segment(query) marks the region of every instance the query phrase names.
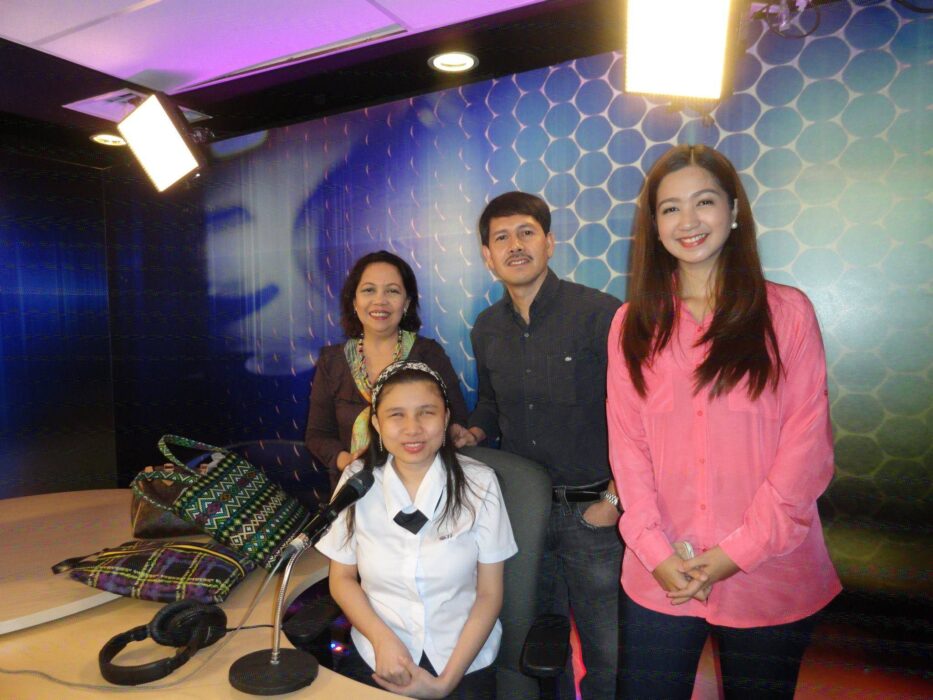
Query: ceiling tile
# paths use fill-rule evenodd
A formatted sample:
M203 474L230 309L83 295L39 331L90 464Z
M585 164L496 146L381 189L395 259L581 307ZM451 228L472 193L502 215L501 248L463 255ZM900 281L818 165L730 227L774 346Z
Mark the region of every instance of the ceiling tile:
M261 5L254 0L225 0L221 2L192 2L188 0L163 0L133 12L119 14L108 20L65 35L42 46L42 50L82 65L152 88L172 92L237 70L376 31L394 23L393 19L366 0L265 0Z
M456 0L371 0L396 17L398 21L414 31L450 25L524 6L538 4L542 0L472 0L468 2Z

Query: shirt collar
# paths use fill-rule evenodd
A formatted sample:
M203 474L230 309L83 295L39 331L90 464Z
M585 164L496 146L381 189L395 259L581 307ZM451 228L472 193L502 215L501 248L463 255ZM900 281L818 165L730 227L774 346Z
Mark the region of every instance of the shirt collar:
M689 324L692 327L697 327L705 330L711 322L713 317L713 311L709 311L699 323L691 313L686 305L681 298L675 295L674 298L676 315L679 316L679 321Z
M547 311L557 296L560 285L560 280L550 267L548 266L545 279L531 304L529 315L531 319ZM507 289L506 288L503 297L507 308L513 315L518 316Z
M398 475L394 467L394 457L390 456L384 468L383 487L386 511L391 520L399 511L412 512L416 509L421 511L428 519L432 520L446 484L446 476L444 467L438 452L420 484L414 502L410 497L407 490Z

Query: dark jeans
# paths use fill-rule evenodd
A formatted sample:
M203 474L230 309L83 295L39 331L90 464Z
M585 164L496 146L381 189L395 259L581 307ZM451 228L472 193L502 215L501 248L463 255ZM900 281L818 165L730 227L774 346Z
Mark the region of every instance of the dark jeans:
M496 669L494 664L485 668L466 674L456 688L443 700L496 700ZM366 685L381 688L372 678L373 670L361 657L355 647L351 647L348 655L339 659L336 664L335 671L341 674ZM439 675L424 653L418 665L434 675Z
M718 646L725 699L745 698L764 699L793 698L802 656L809 643L816 620L816 615L789 624L750 628L734 628L712 625L697 617L668 615L652 611L636 604L626 597L624 602L622 642L623 652L622 688L624 698L661 698L690 700L699 659L708 635L712 634Z
M584 521L582 514L593 502L571 503L564 501L552 505L545 552L542 560L541 583L539 594L539 613L572 614L579 632L586 673L580 684L582 700L610 700L616 697L616 688L619 652L619 617L620 573L623 548L616 526L595 527ZM572 700L574 696L572 670L568 668L560 682L560 700Z

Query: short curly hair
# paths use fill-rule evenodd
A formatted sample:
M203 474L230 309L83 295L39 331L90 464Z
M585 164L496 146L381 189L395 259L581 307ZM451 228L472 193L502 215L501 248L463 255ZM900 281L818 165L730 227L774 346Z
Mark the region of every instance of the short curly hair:
M363 256L357 260L349 273L341 291L341 325L347 338L357 338L362 336L363 328L354 308L355 295L362 276L368 266L377 263L385 263L394 266L400 274L409 301L407 309L403 315L399 325L402 330L417 332L422 324L419 314L419 296L416 278L412 269L405 261L396 255L383 249Z

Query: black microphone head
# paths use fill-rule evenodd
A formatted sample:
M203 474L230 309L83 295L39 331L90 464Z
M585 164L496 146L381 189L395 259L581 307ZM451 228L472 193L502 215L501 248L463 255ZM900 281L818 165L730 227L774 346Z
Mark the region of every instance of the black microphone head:
M374 475L372 470L366 469L362 469L353 476L347 481L345 486L352 488L362 497L374 485Z
M323 512L330 512L330 520L338 513L365 495L374 483L374 476L372 470L362 469L347 480L344 484L334 495L331 501L324 508Z

